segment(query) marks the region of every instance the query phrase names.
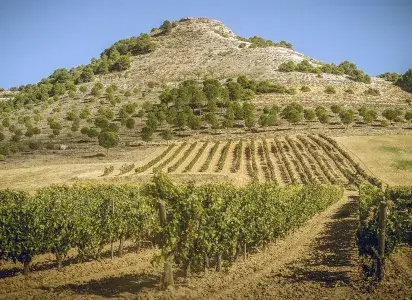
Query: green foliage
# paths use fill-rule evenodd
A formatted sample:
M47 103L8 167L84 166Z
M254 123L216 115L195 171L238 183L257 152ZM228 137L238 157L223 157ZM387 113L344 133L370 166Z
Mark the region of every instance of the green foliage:
M330 94L336 94L336 89L332 86L327 86L325 90L324 91L325 93Z
M360 255L367 256L376 261L376 256L375 251L378 251L379 219L379 206L382 201L386 202L387 206L386 213L386 221L385 234L386 238L385 249L385 256L388 256L396 250L398 246L404 243L411 243L412 239L412 220L410 217L412 214L412 189L409 187L388 187L384 192L380 189L371 185L367 184L360 186L359 213L360 225L357 231L357 242ZM374 267L371 267L371 273L374 274Z
M335 114L339 114L341 112L342 108L341 106L337 104L333 104L332 106L331 104L331 108L330 106L332 112Z
M281 63L278 68L279 71L284 72L291 72L295 71L296 67L296 65L294 61L290 60L289 61Z
M347 126L354 122L354 113L353 111L349 109L350 110L341 110L339 114L340 119L343 124Z
M172 251L175 255L175 261L183 265L191 264L194 269L201 267L205 256L210 257L220 256L231 261L236 255L237 250L244 247L248 250L259 245L263 245L276 238L281 237L303 224L312 216L340 198L342 194L342 189L338 187L320 186L314 185L303 187L293 186L281 188L274 185L257 183L241 188L236 188L227 184L218 184L199 186L180 186L172 184L162 173L155 176L149 192L153 198L165 201L168 213L168 219L166 227L162 229L164 239L163 255L167 256ZM249 222L252 215L254 222Z
M155 43L151 39L150 35L146 34L142 34L138 37L132 37L128 39L122 39L115 43L110 47L106 49L102 52L101 57L106 56L110 59L116 59L117 52L120 55L125 55L130 53L132 55L137 55L146 54L151 52L155 50Z
M99 145L106 149L108 154L108 150L111 148L116 147L119 143L119 137L117 133L116 132L108 131L103 131L99 134L98 139Z
M304 112L304 116L305 120L309 121L309 122L313 121L316 117L316 114L314 110L310 109L305 109Z
M367 83L367 84L371 83L371 77L363 72L364 71L358 70L353 70L350 75L350 79L354 80L352 81Z
M283 109L281 114L283 118L289 122L290 123L295 124L301 121L302 121L303 117L304 108L299 104L294 102L294 103L291 104L287 106Z
M310 92L311 91L310 87L306 86L302 86L300 90L303 92Z
M408 92L412 92L412 69L408 69L396 83L399 86L404 90Z
M375 88L368 88L368 89L364 91L364 95L378 96L381 95L379 90Z
M98 258L102 246L112 240L116 241L127 238L137 241L152 236L156 225L156 212L149 199L141 196L138 188L130 186L100 185L96 186L55 186L39 190L32 196L21 192L5 191L0 191L0 258L22 262L28 267L34 256L39 254L52 253L56 254L59 265L70 249L76 248L80 258L91 257Z
M133 129L135 126L135 119L131 118L128 118L126 121L126 127L129 129Z
M162 32L162 33L166 35L170 33L173 27L174 27L178 24L175 22L173 22L173 23L168 20L165 20L159 28Z
M152 140L153 138L154 129L150 127L146 126L142 128L141 133L141 137L143 141L148 142Z
M173 136L172 135L172 131L170 129L166 129L161 132L161 137L165 140L171 140Z
M382 78L387 81L390 81L395 83L402 78L402 75L397 73L385 72L387 73L380 74L375 77Z
M397 121L400 116L401 118L402 112L400 110L396 109L386 109L382 112L382 116L386 118L390 123L395 122Z
M405 117L404 115L405 119L406 120L410 122L412 121L412 111L408 111L406 112L405 113ZM1 141L1 137L0 139Z
M282 41L278 43L276 43L270 40L266 40L260 37L256 36L250 37L249 39L245 39L241 37L237 36L238 40L245 41L252 43L253 44L249 47L251 48L255 48L257 47L261 48L272 47L282 47L292 49L292 44L285 41Z

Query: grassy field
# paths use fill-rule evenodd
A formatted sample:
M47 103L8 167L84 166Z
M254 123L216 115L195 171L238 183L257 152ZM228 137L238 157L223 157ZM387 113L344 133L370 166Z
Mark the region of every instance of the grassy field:
M361 161L362 165L365 169L381 179L385 184L394 185L412 185L412 135L384 135L380 136L355 136L339 137L335 139L347 149L352 156Z

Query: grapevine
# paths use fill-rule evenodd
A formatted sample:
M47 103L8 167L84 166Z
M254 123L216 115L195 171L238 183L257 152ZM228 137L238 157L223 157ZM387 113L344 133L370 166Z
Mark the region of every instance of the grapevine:
M191 171L196 162L198 161L202 154L203 154L209 143L208 141L204 143L203 144L201 148L200 148L196 154L196 155L185 168L183 172L187 172Z
M173 165L168 168L168 173L175 171L186 159L194 149L196 147L197 143L197 142L193 143L192 143L189 148L185 151L182 157Z
M221 152L221 155L217 164L216 171L217 172L218 172L222 171L225 163L226 162L230 147L230 146L232 142L230 139L223 148Z
M202 166L199 171L200 172L204 172L208 169L211 162L220 144L220 143L218 140L211 149L207 158Z
M175 144L172 144L158 156L149 162L145 165L140 167L138 167L134 170L138 173L140 173L145 171L163 159L175 146Z

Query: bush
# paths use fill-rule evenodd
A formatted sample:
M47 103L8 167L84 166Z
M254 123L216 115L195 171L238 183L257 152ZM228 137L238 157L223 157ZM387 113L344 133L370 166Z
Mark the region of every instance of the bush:
M310 87L306 86L302 86L300 90L303 92L310 92L311 91Z
M410 69L406 71L404 75L399 79L398 80L396 84L402 88L404 90L410 92L412 92L412 69Z
M349 88L344 91L348 94L354 94L354 91L350 88Z
M126 127L129 129L133 129L135 126L135 120L132 118L128 118L126 121Z
M335 88L331 86L327 86L325 90L324 91L325 93L330 94L336 94L336 92Z
M364 95L378 96L381 95L379 90L374 88L370 88L364 91Z
M4 133L0 132L0 142L4 140L5 138L5 137Z
M306 73L310 73L313 72L314 68L309 62L308 60L304 60L302 61L296 65L295 71Z
M296 63L295 65L294 61L290 60L290 61L285 62L279 65L278 70L282 72L293 72L296 68Z
M45 146L46 148L46 149L50 150L54 150L54 144L51 142L47 142Z
M95 129L89 129L86 134L87 134L88 137L91 138L97 137L99 134L99 132Z

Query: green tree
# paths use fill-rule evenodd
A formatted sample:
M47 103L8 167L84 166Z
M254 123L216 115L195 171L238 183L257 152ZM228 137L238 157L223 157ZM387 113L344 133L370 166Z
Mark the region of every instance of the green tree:
M407 111L405 114L405 120L408 120L406 121L411 122L412 120L412 111Z
M153 129L147 126L146 126L142 128L141 132L141 136L143 141L148 142L152 140L153 138L153 133L154 133Z
M317 113L317 115L319 122L325 126L327 123L328 125L329 119L329 114L328 116L327 112L322 112L324 113Z
M282 63L279 65L278 70L282 72L291 72L295 71L296 67L296 65L293 60L289 60L289 61Z
M339 114L340 119L343 124L347 127L352 123L354 122L354 113L353 111L349 109L350 110L342 110Z
M181 111L177 113L175 121L175 125L178 127L179 131L183 131L187 124L187 114L183 111Z
M119 137L117 133L116 132L108 131L103 131L99 134L98 139L99 145L106 149L108 151L106 152L108 156L108 153L109 149L115 147L119 144Z
M315 119L316 115L314 111L311 109L305 109L304 112L304 117L306 121L311 122Z
M217 129L219 128L219 124L218 119L215 113L207 113L205 117L207 123L211 125L211 128L216 130Z
M158 124L156 115L152 112L151 112L147 115L146 126L153 129L153 131L155 131L157 127Z
M410 92L412 92L412 69L408 69L397 82L396 84L402 88L404 90Z
M171 140L172 138L172 131L170 129L166 129L162 131L161 134L161 135L164 140Z
M390 123L391 125L392 123L392 122L396 121L399 116L401 116L402 112L400 110L394 109L386 109L382 112L382 116L386 118Z
M135 126L135 120L132 118L128 118L126 121L126 127L129 129L133 129Z
M339 114L341 110L341 106L337 104L333 104L332 106L331 104L331 108L330 106L332 112L336 115L338 115Z
M161 32L166 35L170 33L173 27L172 23L168 20L165 20L161 26L158 28L163 31Z

